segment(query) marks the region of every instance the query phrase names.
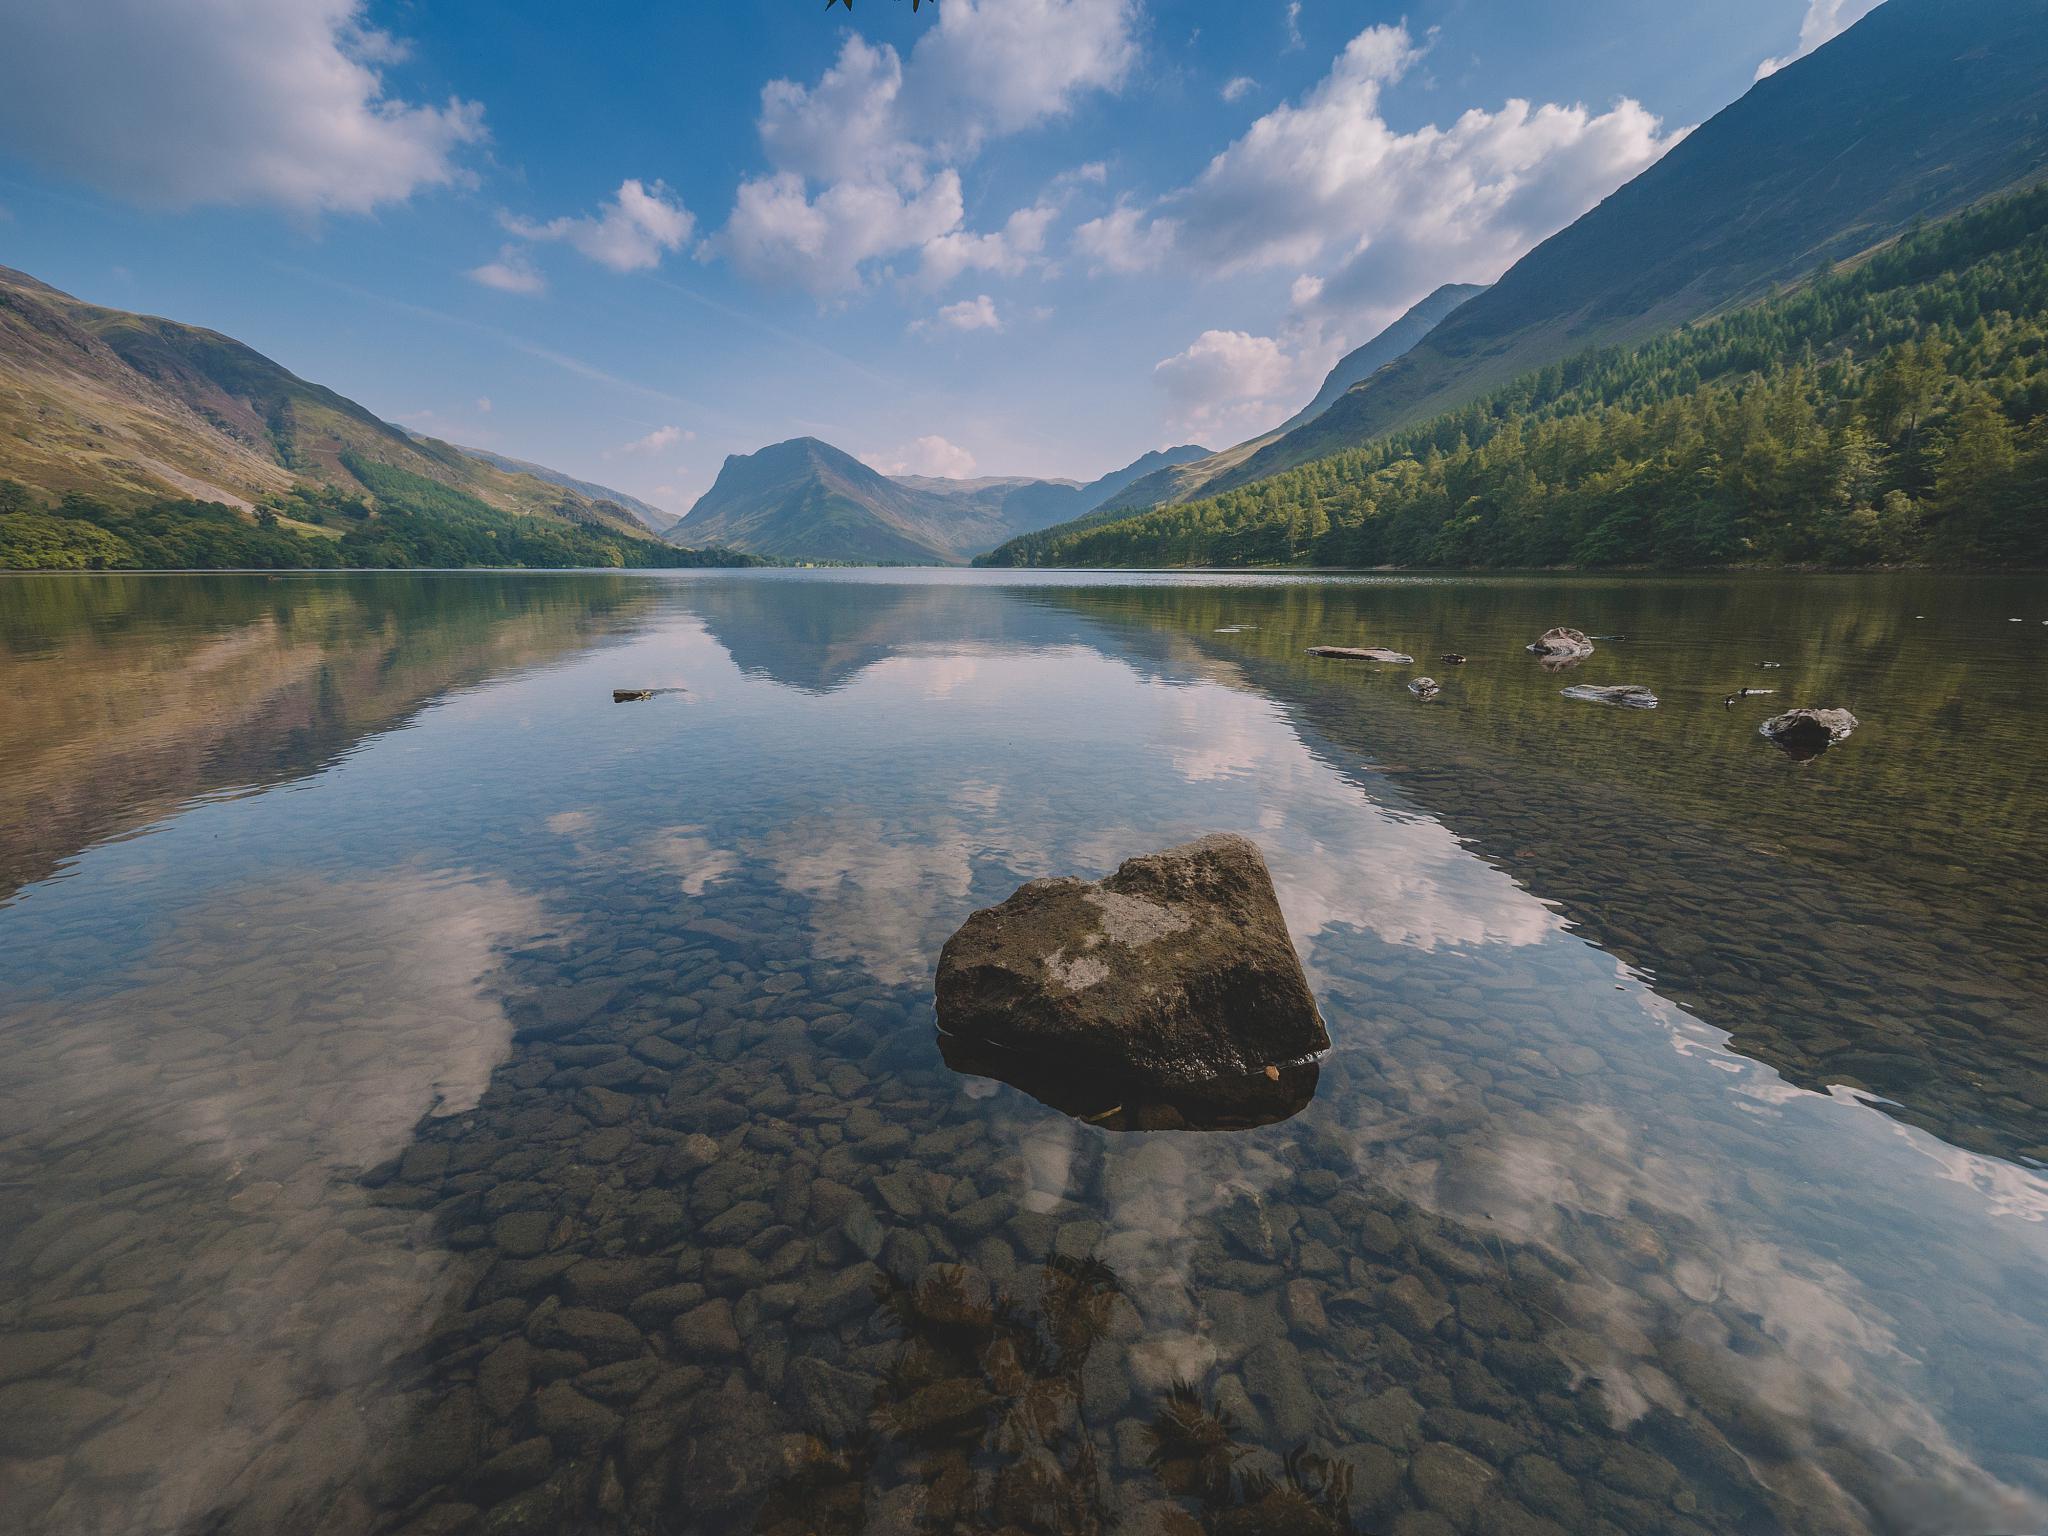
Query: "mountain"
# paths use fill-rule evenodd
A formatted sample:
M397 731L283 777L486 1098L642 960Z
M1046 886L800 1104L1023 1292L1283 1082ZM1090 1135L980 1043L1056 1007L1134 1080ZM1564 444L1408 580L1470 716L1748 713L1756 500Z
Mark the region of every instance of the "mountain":
M468 446L459 446L457 451L502 470L525 475L577 493L596 503L609 503L622 507L657 535L664 533L680 520L678 516L614 488L576 478L556 470L489 450Z
M1087 485L1070 480L1000 477L969 479L884 475L830 444L806 436L726 459L712 488L665 537L788 559L893 564L958 564L1011 538L1072 519L1153 468L1205 456L1209 450L1191 445L1156 451Z
M1190 504L1159 507L1092 526L1085 520L1003 546L986 563L1100 566L1535 567L1914 564L2039 570L2048 560L2048 181L1923 228L1785 293L1629 347L1600 348L1536 372L1417 426Z
M672 541L726 547L787 559L896 564L943 564L956 558L932 535L929 499L898 485L845 452L814 438L805 437L771 445L751 454L728 456L713 486L666 536Z
M1288 432L1321 415L1350 389L1374 375L1378 370L1407 354L1456 309L1486 290L1483 284L1445 284L1409 309L1399 319L1368 342L1343 356L1332 368L1310 403L1275 429L1276 435Z
M305 380L230 336L171 320L92 305L12 269L0 267L0 482L10 516L70 523L13 529L10 552L64 546L85 563L133 564L136 550L177 551L201 563L220 563L231 556L265 564L451 561L458 563L676 563L677 552L655 540L630 509L599 488L543 477L402 430L334 391ZM83 528L123 523L112 544ZM319 540L318 560L293 541Z
M1192 499L1287 432L1325 412L1353 386L1409 351L1451 312L1484 289L1481 285L1446 284L1416 304L1386 329L1339 360L1307 406L1276 428L1221 452L1194 459L1179 460L1132 480L1097 503L1103 512L1138 509ZM1104 521L1099 515L1089 521Z
M1521 259L1489 290L1460 307L1395 364L1348 392L1326 411L1199 487L1213 495L1427 419L1524 374L1595 347L1627 344L1755 300L1832 262L1856 258L1919 222L1939 219L2042 176L2048 165L2048 0L1889 0L1829 44L1757 83L1601 204Z

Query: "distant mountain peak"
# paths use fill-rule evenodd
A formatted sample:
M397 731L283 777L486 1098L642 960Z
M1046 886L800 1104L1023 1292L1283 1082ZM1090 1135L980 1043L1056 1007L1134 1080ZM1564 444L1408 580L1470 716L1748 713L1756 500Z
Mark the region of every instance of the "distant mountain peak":
M887 564L958 564L1011 538L1080 516L1143 472L1208 454L1194 444L1156 451L1085 486L1069 479L998 476L959 479L886 475L818 437L800 436L727 457L713 486L665 536L674 542L725 547L788 559Z

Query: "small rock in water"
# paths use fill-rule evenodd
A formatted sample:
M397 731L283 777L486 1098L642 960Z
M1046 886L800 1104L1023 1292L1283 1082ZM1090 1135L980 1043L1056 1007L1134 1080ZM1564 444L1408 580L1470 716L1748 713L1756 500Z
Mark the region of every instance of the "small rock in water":
M1419 699L1427 700L1436 697L1442 689L1435 679L1427 676L1421 676L1410 681L1407 686L1409 691Z
M1440 657L1440 661L1447 664L1458 665L1466 664L1467 659L1465 655L1458 653L1443 653Z
M1406 665L1414 662L1413 656L1386 648L1367 647L1314 646L1307 649L1309 654L1326 658L1367 660Z
M1643 709L1656 709L1660 703L1657 697L1649 688L1638 685L1600 685L1580 684L1562 690L1562 696L1576 700Z
M974 913L943 948L936 979L937 1024L948 1037L1053 1066L1075 1081L1118 1081L1149 1085L1190 1085L1222 1077L1261 1077L1267 1064L1299 1062L1331 1044L1295 951L1259 849L1242 836L1218 834L1128 861L1101 883L1062 877L1029 882L999 906Z
M1528 652L1537 656L1546 666L1566 666L1576 664L1594 653L1595 646L1582 631L1555 626L1526 647Z
M1861 723L1849 710L1840 708L1799 708L1768 719L1759 727L1759 733L1797 760L1804 761L1813 758L1848 737Z
M652 689L613 689L612 696L615 703L624 702L642 701L652 697Z

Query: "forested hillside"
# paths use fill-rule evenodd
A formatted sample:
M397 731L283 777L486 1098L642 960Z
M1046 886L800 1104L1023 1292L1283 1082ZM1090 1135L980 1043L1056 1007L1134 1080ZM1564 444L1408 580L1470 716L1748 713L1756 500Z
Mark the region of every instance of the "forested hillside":
M728 551L683 549L609 528L502 512L458 491L382 466L367 471L378 483L376 503L334 491L299 494L286 503L286 516L266 505L249 517L223 504L172 498L114 505L74 492L45 507L19 482L0 479L0 570L415 568L419 567L686 567L760 564L754 557Z
M1538 566L1919 563L1992 566L2048 562L2048 192L2040 187L1908 235L1850 269L1821 272L1791 293L1634 347L1597 350L1529 374L1466 407L1390 437L1215 497L1088 529L1016 541L986 558L989 564L1114 565Z
M1260 449L1203 488L1216 495L1425 422L1535 369L1597 347L1636 345L1680 324L1709 319L1803 277L1819 259L1848 260L1923 221L1946 219L1991 197L2027 187L2048 172L2048 0L1888 0L1829 43L1757 83L1623 188L1523 257L1488 291L1462 306L1401 359L1294 432Z

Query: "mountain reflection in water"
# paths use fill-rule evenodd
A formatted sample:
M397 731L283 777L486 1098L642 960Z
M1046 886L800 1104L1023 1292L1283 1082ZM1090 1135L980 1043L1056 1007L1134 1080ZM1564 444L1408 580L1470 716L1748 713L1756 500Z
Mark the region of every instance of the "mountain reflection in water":
M177 733L91 794L136 708L54 756L8 727L0 752L4 804L88 806L7 827L27 883L0 922L0 1525L34 1532L1142 1530L1773 1532L2038 1528L2048 1516L2048 1235L2038 841L2048 753L2033 637L2001 616L2048 600L2043 584L1880 578L1847 582L996 581L968 574L710 573L680 577L447 577L55 583L9 614L0 693L35 701L90 674L117 700L227 653L242 676L316 677L344 731L308 746L304 713L194 704ZM967 914L1038 874L1100 875L1126 851L1234 829L1259 840L1335 1043L1306 1102L1284 1117L1201 1135L1093 1126L1006 1084L953 1071L933 1034L929 986L939 945ZM1721 701L1763 659L1790 703L1848 704L1866 724L1825 758L1794 765ZM1652 686L1658 712L1576 710L1520 646L1555 623L1615 634L1576 675ZM1428 711L1384 675L1300 654L1364 636L1424 656L1467 654ZM307 666L300 646L319 604L336 605L339 664ZM671 708L614 708L622 685L689 689ZM117 604L121 649L65 615Z

